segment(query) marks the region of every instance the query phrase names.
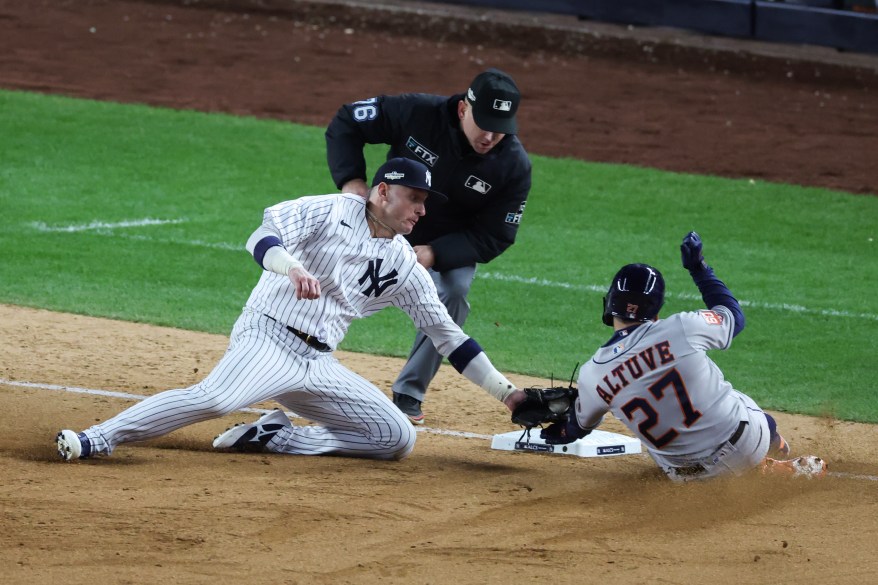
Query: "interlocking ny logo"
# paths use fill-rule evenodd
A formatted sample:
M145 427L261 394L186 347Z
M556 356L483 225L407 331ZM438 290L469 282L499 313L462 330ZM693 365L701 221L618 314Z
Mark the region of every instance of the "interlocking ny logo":
M380 274L381 265L384 259L380 259L374 260L370 260L368 267L363 276L359 279L358 283L362 285L369 279L369 286L360 292L367 297L373 294L376 298L386 290L386 288L398 282L397 277L397 272L395 269L385 275Z

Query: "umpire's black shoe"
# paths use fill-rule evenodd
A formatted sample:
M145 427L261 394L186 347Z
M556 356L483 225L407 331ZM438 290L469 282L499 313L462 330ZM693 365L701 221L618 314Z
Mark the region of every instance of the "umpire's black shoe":
M276 409L260 418L253 423L242 423L234 426L217 436L213 442L213 447L217 449L234 449L240 452L260 452L264 450L268 442L275 437L278 431L285 427L292 427L290 420L283 411Z
M407 415L407 416L413 424L419 425L423 425L425 417L421 410L421 402L414 398L405 394L393 393L393 403L398 407L400 411Z

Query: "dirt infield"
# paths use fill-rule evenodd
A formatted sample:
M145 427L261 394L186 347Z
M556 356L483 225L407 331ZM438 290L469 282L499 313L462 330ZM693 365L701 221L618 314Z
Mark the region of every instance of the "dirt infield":
M81 429L116 413L131 401L109 395L71 392L53 385L144 395L193 383L203 377L225 351L226 337L0 305L0 413L0 503L0 561L4 583L286 583L290 584L449 583L678 583L823 585L878 582L874 542L878 525L878 433L874 426L779 414L778 420L796 451L824 455L834 475L823 481L786 481L758 476L697 486L670 486L644 455L597 460L492 451L484 436L513 430L498 403L444 366L426 403L430 429L420 432L413 456L399 463L217 453L210 450L210 438L233 422L255 418L247 413L189 427L156 441L120 447L111 458L65 465L56 460L51 441L59 426ZM402 36L401 17L389 17L379 33L355 25L377 21L326 3L305 12L301 1L238 1L254 10L218 10L231 1L178 3L0 0L0 87L280 118L324 126L340 103L381 93L459 90L487 64L509 70L523 88L522 139L531 152L739 177L756 177L877 194L874 128L878 127L878 84L868 59L797 62L733 51L692 50L669 38L666 45L638 42L561 39L538 45L540 33L523 31L512 43L483 24L441 30L442 19L428 17L418 38ZM340 352L342 362L387 389L402 361ZM521 385L535 379L510 376Z
M397 464L332 458L224 454L210 451L210 439L231 423L255 418L249 413L195 425L146 444L121 446L111 458L66 465L57 461L50 441L60 425L82 428L117 413L128 400L0 383L0 461L3 467L0 562L13 583L296 583L485 583L538 582L625 584L631 583L808 584L869 583L878 575L874 546L878 482L857 476L877 474L878 439L874 427L779 414L779 422L797 451L821 453L845 476L818 481L788 481L758 477L700 486L671 486L644 455L598 460L493 451L486 439L421 432L413 456ZM226 350L224 337L0 305L0 332L7 348L1 375L5 379L145 395L196 382ZM512 430L497 402L444 365L429 400L430 428L485 435ZM402 361L340 352L340 360L379 385L389 386ZM513 375L515 383L528 384L536 380ZM607 430L623 431L614 421Z

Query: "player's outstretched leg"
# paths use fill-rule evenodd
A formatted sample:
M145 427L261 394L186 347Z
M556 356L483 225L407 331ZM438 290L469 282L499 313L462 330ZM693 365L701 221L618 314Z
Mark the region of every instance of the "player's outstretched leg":
M307 378L301 387L272 397L285 408L313 424L296 426L280 411L268 414L253 423L234 426L216 438L213 447L225 449L255 450L294 455L336 455L398 461L410 454L416 439L415 429L406 416L372 383L344 367L331 356L310 359Z
M76 433L75 431L64 429L59 432L56 437L57 448L58 454L63 461L71 461L82 458L88 458L91 454L91 447L89 439L82 433Z
M777 429L777 423L771 415L765 413L765 417L768 423L770 434L770 442L768 454L758 467L763 474L776 474L793 477L820 478L826 475L827 467L826 463L822 458L815 456L803 456L792 459L784 459L790 456L791 449L789 444L780 434Z
M287 329L264 316L244 311L234 326L228 350L217 365L205 379L188 388L169 390L153 395L133 405L111 418L80 433L63 429L56 437L57 450L62 459L69 461L90 456L109 455L120 444L159 437L186 426L228 414L242 407L269 399L289 387L294 387L305 378L307 367L298 367L303 358L290 351L286 344ZM251 382L257 376L261 381L258 385ZM283 369L275 366L279 363L288 364Z
M279 409L275 409L252 423L241 423L229 428L214 439L213 444L214 449L230 449L240 452L260 452L265 451L268 444L277 435L280 430L285 428L292 429L292 423L284 412Z
M777 429L777 424L774 418L765 412L765 417L768 423L770 434L770 442L767 456L774 459L784 459L790 456L791 449L789 443L780 435Z
M761 472L765 474L774 474L792 477L821 478L825 476L827 471L827 464L822 458L815 456L802 456L797 458L788 460L778 460L766 457L760 465Z

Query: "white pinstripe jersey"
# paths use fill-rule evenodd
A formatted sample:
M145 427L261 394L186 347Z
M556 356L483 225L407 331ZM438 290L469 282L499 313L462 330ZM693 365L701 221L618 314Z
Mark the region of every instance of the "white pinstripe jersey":
M721 305L709 310L679 313L655 322L648 322L634 328L629 335L615 336L612 342L600 348L589 362L583 365L578 378L579 396L576 413L581 424L594 420L609 410L634 433L650 451L665 455L687 455L715 448L731 436L740 422L749 418L742 401L735 397L732 386L705 352L710 349L726 349L731 345L734 318L729 310Z
M371 315L388 306L396 306L408 314L418 328L451 323L450 333L464 341L467 337L454 323L438 296L434 283L424 268L419 264L409 243L400 234L392 238L375 238L371 236L365 213L366 199L352 194L305 196L265 209L263 225L275 232L288 252L302 262L305 269L320 281L322 296L314 300L297 300L290 278L265 270L245 305L249 308L315 337L334 349L342 340L353 320Z

